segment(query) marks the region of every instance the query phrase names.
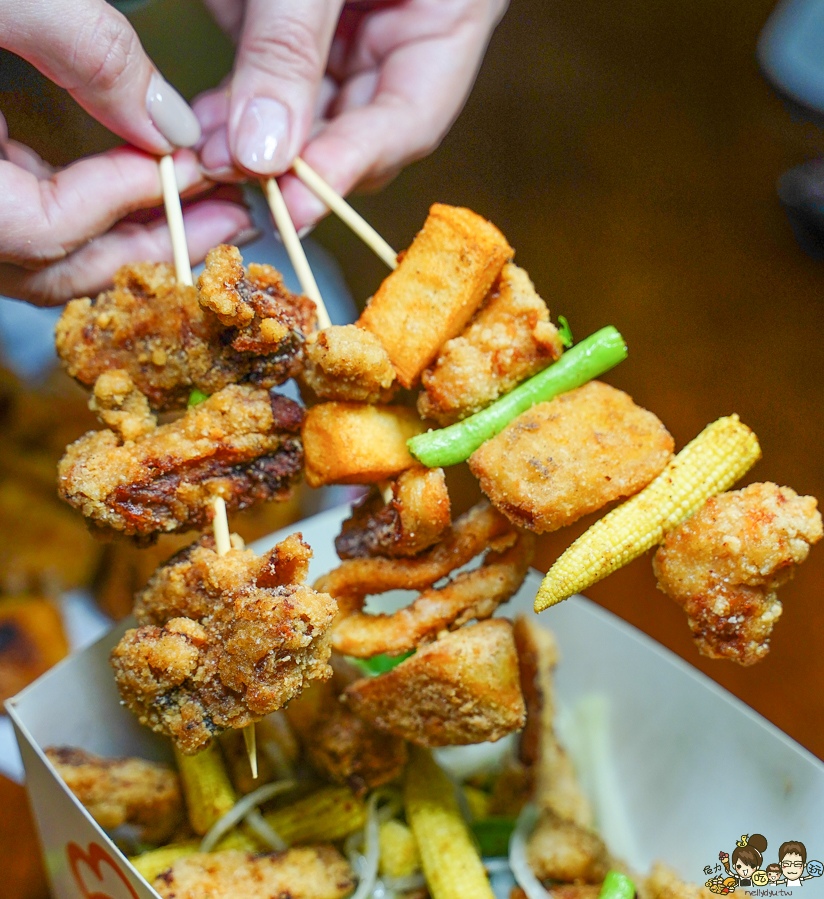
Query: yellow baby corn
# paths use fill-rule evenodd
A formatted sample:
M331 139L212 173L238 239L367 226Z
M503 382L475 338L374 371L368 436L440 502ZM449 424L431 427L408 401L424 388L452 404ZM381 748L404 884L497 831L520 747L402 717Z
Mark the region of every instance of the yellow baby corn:
M427 752L414 748L407 771L404 798L407 819L418 844L423 870L432 899L495 899L484 868L469 831L461 815L451 782Z
M173 844L146 852L139 856L130 858L131 863L149 884L160 874L167 869L175 862L198 851L198 843L194 842L185 843Z
M321 789L289 805L264 814L264 819L283 839L288 845L339 840L362 828L366 821L366 806L363 800L354 795L349 788L341 786Z
M726 490L762 456L756 435L733 414L710 424L673 459L659 476L639 493L595 523L562 554L544 578L535 601L535 611L539 612L601 580L660 542L665 533L694 513L708 498Z
M390 819L380 824L379 835L380 856L379 869L381 874L394 878L402 878L410 876L420 869L420 857L415 839L409 827L395 819Z
M209 748L193 756L188 756L176 751L176 761L187 805L191 826L197 834L204 835L220 817L232 808L237 800L237 796L231 783L219 748L213 743Z

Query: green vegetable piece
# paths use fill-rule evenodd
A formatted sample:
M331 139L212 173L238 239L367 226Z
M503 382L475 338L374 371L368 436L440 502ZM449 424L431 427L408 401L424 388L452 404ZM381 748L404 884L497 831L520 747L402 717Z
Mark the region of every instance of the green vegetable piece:
M625 875L614 870L610 870L606 876L599 894L598 899L633 899L635 892L635 886L632 880Z
M567 319L562 315L558 315L559 329L559 336L562 343L565 348L570 348L573 344L573 335Z
M450 466L464 461L484 442L497 434L513 419L537 403L548 401L557 395L579 387L612 368L627 357L627 350L623 337L613 326L607 326L586 338L564 353L559 360L532 377L481 411L448 427L418 435L408 440L407 445L412 455L427 467L433 468Z
M209 395L196 388L191 391L188 400L188 406L192 407L197 405L208 399Z
M474 821L469 825L476 839L481 856L486 857L504 857L508 855L510 839L516 825L516 819L505 817L489 817Z
M400 663L413 654L414 649L396 656L392 656L384 654L380 654L366 659L350 657L349 660L351 662L367 676L375 676L390 671Z

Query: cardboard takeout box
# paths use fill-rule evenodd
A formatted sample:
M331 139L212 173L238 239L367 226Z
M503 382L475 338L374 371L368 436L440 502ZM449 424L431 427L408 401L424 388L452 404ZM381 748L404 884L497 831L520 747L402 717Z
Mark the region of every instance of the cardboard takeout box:
M742 834L761 833L769 840L763 864L776 860L779 844L792 839L805 843L809 860L824 858L824 764L738 700L641 633L583 598L576 597L542 614L541 621L556 633L562 655L556 678L563 736L567 734L596 808L600 829L612 851L643 871L657 858L668 862L686 881L703 882L717 870L720 849L731 854ZM124 622L86 650L65 660L8 703L26 770L27 783L55 899L146 899L157 896L56 776L42 748L70 744L107 756L136 755L151 759L171 759L169 742L142 727L120 703L107 656L128 625ZM314 551L310 580L338 564L332 542L349 510L339 507L259 542L259 552L298 528ZM530 611L541 575L531 572L518 595L500 611L508 616ZM812 896L824 893L823 876L796 888Z

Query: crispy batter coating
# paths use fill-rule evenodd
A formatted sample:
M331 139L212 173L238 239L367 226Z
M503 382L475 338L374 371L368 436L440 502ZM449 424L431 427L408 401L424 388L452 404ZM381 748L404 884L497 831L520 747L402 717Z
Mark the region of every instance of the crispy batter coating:
M510 623L504 619L494 619L461 628L422 648L390 671L373 678L360 679L346 689L347 700L357 715L379 727L422 746L463 745L498 739L523 726L525 710L518 672L518 662Z
M493 504L518 525L542 533L563 527L615 500L637 493L660 473L671 458L674 445L672 438L654 414L637 406L627 394L600 382L594 381L524 412L472 454L468 464Z
M715 894L704 886L682 881L675 872L660 862L656 862L653 866L651 873L639 885L639 894L645 899L715 899ZM746 891L741 891L744 896L752 895ZM739 890L735 890L738 895Z
M58 466L58 488L60 496L82 512L97 529L151 540L157 533L200 529L210 520L213 498L223 496L230 511L243 509L258 501L287 498L301 474L302 450L299 431L303 415L301 406L282 396L247 386L228 386L168 424L157 425L125 372L115 371L104 373L95 385L95 402L118 430L90 432L68 447Z
M68 747L51 747L44 751L66 784L101 827L110 830L125 824L139 826L142 840L149 843L162 843L172 836L184 819L183 800L177 774L163 765L138 758L104 758L78 748Z
M330 326L307 339L305 350L306 363L300 379L320 398L335 400L373 403L387 403L396 391L395 370L380 340L369 331L354 325Z
M549 311L525 271L509 262L504 267L488 296L470 323L459 336L447 341L441 348L433 365L422 373L423 390L418 397L418 410L422 416L446 425L475 413L560 357L564 350L558 332L549 320Z
M357 657L368 657L383 653L395 655L411 650L422 643L433 639L444 629L454 630L470 620L488 618L519 589L524 579L533 555L534 537L522 532L511 536L515 542L501 552L490 550L479 568L459 574L443 586L430 588L419 595L410 605L390 614L372 614L347 606L351 610L336 621L332 636L333 647L340 653Z
M571 821L567 821L550 811L544 810L527 842L526 853L527 861L538 879L593 884L602 882L610 867L608 852L603 842L596 833Z
M347 686L360 678L360 672L334 653L331 662L334 673L330 681L312 684L302 695L291 702L285 711L288 721L300 740L306 758L317 773L331 782L347 784L357 795L398 779L402 773L408 758L407 748L403 739L380 730L357 716L341 700L341 695Z
M56 346L69 374L90 387L104 371L124 368L155 410L183 408L193 387L210 395L231 383L250 383L266 388L279 384L297 373L302 363L302 339L314 328L314 305L307 298L289 294L276 271L257 266L247 282L236 248L219 247L211 252L212 270L200 299L196 288L178 284L170 264L140 263L121 268L115 275L113 288L100 294L96 299L82 298L69 302L56 328ZM220 277L232 261L242 273L224 291L247 292L251 319L242 325L228 317L223 321L208 308Z
M127 631L110 656L121 696L143 724L170 736L182 752L190 755L202 749L222 730L242 727L279 708L302 691L309 680L330 677L328 629L336 612L335 601L303 585L312 550L295 534L259 558L235 536L232 551L218 557L212 536L204 536L161 567L136 600L135 614L141 627Z
M711 499L693 516L668 534L655 556L653 564L659 587L685 609L693 636L701 653L712 658L729 658L743 665L751 665L763 658L769 650L769 636L783 609L774 591L792 576L794 567L807 557L810 546L822 538L822 520L814 497L800 497L792 489L769 483L756 483L737 491L731 491Z
M236 850L190 855L175 862L154 880L152 886L163 899L270 899L341 899L351 893L356 883L353 871L338 851L331 846L291 848L283 852L260 855Z
M375 556L392 557L415 556L438 541L451 523L451 507L443 469L414 468L406 471L390 484L393 499L385 503L381 490L375 488L354 508L351 517L343 522L342 531L334 541L339 558L345 559Z

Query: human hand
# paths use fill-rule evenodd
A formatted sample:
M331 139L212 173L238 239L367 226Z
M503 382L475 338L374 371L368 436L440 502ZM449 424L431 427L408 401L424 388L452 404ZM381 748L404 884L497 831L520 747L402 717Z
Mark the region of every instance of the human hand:
M356 186L374 187L388 181L406 164L426 155L436 147L464 105L490 36L506 5L506 0L404 0L344 3L340 0L306 0L298 5L284 0L205 0L222 26L239 40L234 71L228 87L205 93L192 104L204 133L200 146L201 164L212 178L230 180L249 175L268 176L284 172L298 153L343 195ZM297 228L312 224L326 212L326 207L291 174L280 179L284 196Z
M133 212L160 204L162 197L156 156L196 144L200 134L199 123L185 101L156 71L127 20L104 0L0 0L0 46L28 60L111 130L133 145L81 160L55 172L29 148L8 138L5 121L0 114L0 192L5 200L0 211L0 293L42 305L60 304L75 296L96 292L110 283L117 267L139 259L171 260L171 246L165 219L141 223L122 220ZM245 207L238 202L210 197L190 205L185 215L190 254L199 260L214 245L231 238L252 225ZM174 154L180 190L196 193L207 187L195 155L189 149Z

